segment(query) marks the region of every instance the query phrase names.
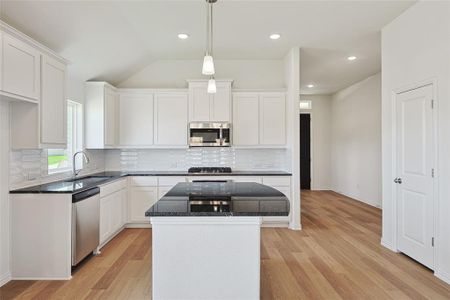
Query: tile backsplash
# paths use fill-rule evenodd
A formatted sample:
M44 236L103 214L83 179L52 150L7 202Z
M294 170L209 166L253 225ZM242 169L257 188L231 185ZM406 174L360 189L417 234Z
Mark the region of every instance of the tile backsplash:
M187 149L168 149L134 150L106 150L106 170L186 170L190 167L197 166L228 166L237 170L288 170L288 150L284 149L246 149L224 148L191 148Z
M186 170L190 167L197 166L228 166L236 170L282 170L289 171L289 151L285 149L246 149L224 148L190 148L188 149L146 149L138 150L134 149L110 150L87 150L90 161L80 174L84 175L107 170L111 171L142 170ZM48 174L47 165L47 150L10 150L10 188L15 189L54 181L71 177L71 172Z
M47 150L10 150L10 188L13 189L40 184L57 180L68 178L72 176L72 172L65 172L52 174L48 174L47 165ZM104 171L105 169L105 158L103 150L90 150L87 151L90 158L90 163L86 165L82 172L79 174L86 174Z

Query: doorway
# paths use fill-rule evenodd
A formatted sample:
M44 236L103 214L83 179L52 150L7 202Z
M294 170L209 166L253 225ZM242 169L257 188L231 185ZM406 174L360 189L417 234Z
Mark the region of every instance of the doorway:
M429 268L434 269L434 175L435 150L434 146L433 85L428 85L396 94L396 140L396 170L397 168L395 183L397 203L397 228L398 250L418 261Z
M300 116L300 180L301 190L311 190L311 113L301 113Z

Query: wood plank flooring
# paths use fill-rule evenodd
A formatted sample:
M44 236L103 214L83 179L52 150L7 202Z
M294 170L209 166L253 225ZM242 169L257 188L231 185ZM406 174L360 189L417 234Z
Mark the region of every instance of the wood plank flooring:
M302 191L302 232L279 228L262 228L261 268L261 299L450 299L450 286L435 278L432 272L404 255L394 253L380 246L381 222L381 211L377 209L332 192L316 192ZM71 281L13 281L0 288L0 299L151 299L151 229L127 229L122 232L102 250L102 254L86 261L75 273Z

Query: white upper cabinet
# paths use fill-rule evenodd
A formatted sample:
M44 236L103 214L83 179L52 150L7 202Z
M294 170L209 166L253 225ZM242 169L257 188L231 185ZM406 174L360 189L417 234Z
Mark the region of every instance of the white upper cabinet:
M286 144L286 108L285 93L281 93L263 92L259 93L255 92L237 92L233 94L233 145L238 146L251 147L255 146L260 147L284 147Z
M91 149L99 149L112 148L116 146L118 141L118 106L118 96L114 87L105 82L87 82L85 86L86 101L85 102L85 117L86 127L85 125L86 148Z
M259 93L233 93L233 137L233 145L240 146L257 146L259 143Z
M189 83L189 122L209 122L214 121L231 122L231 88L232 80L216 80L217 93L213 94L208 94L207 92L208 80L190 80Z
M189 83L189 121L193 122L194 121L210 121L210 96L207 92L207 83L201 82L196 82L194 83Z
M156 93L154 97L155 103L154 102L155 108L154 118L155 124L155 145L164 146L187 146L188 101L187 93L172 93Z
M39 50L4 32L1 35L2 40L1 73L1 81L2 79L1 88L2 92L6 93L10 97L16 97L22 100L33 101L39 101L40 97L40 62L41 54Z
M67 141L67 120L66 81L67 76L66 65L52 58L42 55L42 95L40 105L41 133L41 144L61 145L61 148L65 148Z
M153 94L148 92L120 92L119 112L120 120L120 128L119 132L120 140L120 146L127 147L139 147L137 148L153 146L154 141L154 128L153 115L154 105Z
M286 144L286 112L285 93L262 93L260 96L260 103L259 107L260 111L260 145L273 145L277 146Z
M41 45L0 20L0 97L4 97L11 101L11 148L16 149L36 149L51 148L64 149L67 145L67 126L66 122L67 116L67 74L66 61L46 47Z
M118 118L118 96L113 88L109 87L110 86L105 86L104 101L104 142L105 146L110 147L114 147L117 143Z
M217 92L215 94L211 94L210 99L210 121L216 121L231 122L231 82L217 82L216 84L217 88Z

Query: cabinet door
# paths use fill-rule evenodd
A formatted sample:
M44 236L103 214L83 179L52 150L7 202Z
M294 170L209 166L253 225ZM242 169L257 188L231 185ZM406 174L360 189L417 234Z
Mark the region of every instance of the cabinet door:
M259 98L257 93L235 93L233 96L233 134L232 138L234 146L249 146L258 145L259 141Z
M117 128L117 124L118 120L117 116L118 106L118 101L116 93L111 89L105 86L104 103L104 142L105 146L112 147L116 146Z
M40 110L41 118L40 117L41 127L41 144L55 144L62 145L61 149L66 147L67 139L67 121L66 123L67 113L66 86L66 66L63 64L47 56L42 56L42 94Z
M13 94L35 100L39 100L40 90L40 52L34 48L14 38L7 34L3 33L2 50L2 90Z
M260 96L260 144L265 145L286 145L286 113L285 94L281 93L262 93Z
M155 145L166 145L183 146L187 145L188 111L188 99L186 94L180 93L164 93L164 94L155 94L155 112L154 116L155 120Z
M210 94L207 93L207 83L191 83L189 89L189 117L190 115L189 122L198 121L210 121Z
M111 195L100 199L100 244L103 244L109 237L112 233L111 230L111 201L112 197L110 197Z
M120 113L119 111L120 119L120 128L119 132L120 138L120 145L131 147L144 147L153 145L153 94L149 93L144 94L128 93L124 93L120 95Z
M231 88L229 83L217 83L217 93L211 94L210 111L210 121L219 121L230 122L231 120L230 111L231 113Z
M129 202L129 212L130 222L148 223L150 218L145 217L145 213L157 200L157 187L133 187L131 191L131 198Z
M119 191L112 194L111 205L111 234L115 233L117 230L121 228L123 224L122 211L123 200L122 195L123 197L122 191Z

